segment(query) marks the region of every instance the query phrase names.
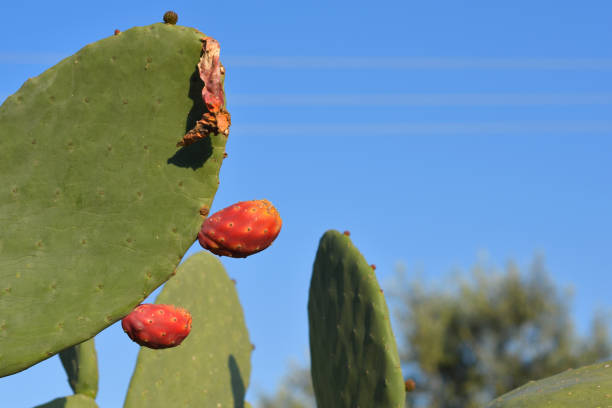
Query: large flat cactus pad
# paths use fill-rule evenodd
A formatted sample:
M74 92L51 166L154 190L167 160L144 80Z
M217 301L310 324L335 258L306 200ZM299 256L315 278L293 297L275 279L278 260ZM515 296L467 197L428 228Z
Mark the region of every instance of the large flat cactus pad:
M177 148L177 143L205 112L202 91L203 84L196 67L201 58L203 34L194 29L175 25L154 24L134 28L89 45L37 77L30 79L0 107L0 376L12 374L89 338L121 318L169 277L184 253L194 240L202 220L200 210L210 206L218 185L218 175L225 147L226 134L213 134L189 146Z
M156 302L160 304L173 304L188 310L193 318L191 332L178 347L156 350L141 347L136 367L132 377L124 408L151 407L220 407L243 408L244 396L249 383L251 347L242 309L235 286L216 257L206 252L199 252L188 259L177 269L177 274L166 283Z

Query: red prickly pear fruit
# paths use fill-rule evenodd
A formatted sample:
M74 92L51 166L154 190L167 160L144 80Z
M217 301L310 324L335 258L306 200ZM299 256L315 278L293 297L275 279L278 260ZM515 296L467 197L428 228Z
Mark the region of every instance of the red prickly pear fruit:
M190 333L192 320L191 315L185 309L177 307L173 305L153 304L141 304L122 320L122 328L128 335L130 339L142 346L154 349L168 348L178 346Z
M374 272L376 269L376 265L375 264L371 264L370 266Z
M117 35L121 33L121 31L117 29L114 30L114 35Z
M414 380L413 379L409 379L405 381L405 390L406 392L410 392L414 390L416 388L416 384Z
M275 240L279 233L282 225L282 221L276 208L266 199L239 202L221 210L215 213L205 220L198 235L198 240L202 247L217 255L238 258L244 258L266 249Z
M346 230L342 233L346 236L350 236L350 231Z

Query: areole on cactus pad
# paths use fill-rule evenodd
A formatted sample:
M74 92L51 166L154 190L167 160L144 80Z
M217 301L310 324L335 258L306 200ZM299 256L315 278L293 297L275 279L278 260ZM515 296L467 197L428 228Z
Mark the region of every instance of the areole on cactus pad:
M191 328L192 318L189 312L182 308L177 307L173 305L155 304L141 304L122 320L122 328L134 342L146 347L155 349L168 348L177 346L189 335Z
M205 220L198 235L198 240L201 245L216 255L243 258L261 251L269 247L279 234L282 225L282 221L276 208L266 199L239 202L217 212Z

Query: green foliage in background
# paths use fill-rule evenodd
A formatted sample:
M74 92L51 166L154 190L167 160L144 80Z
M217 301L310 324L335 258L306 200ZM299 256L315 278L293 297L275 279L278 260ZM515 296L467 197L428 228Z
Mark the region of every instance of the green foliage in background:
M272 395L263 394L259 395L258 408L316 408L314 393L311 376L309 368L300 366L297 362L292 362L289 366L287 372L282 381L276 393Z
M427 397L424 405L430 408L462 408L481 407L495 397L532 380L555 374L568 368L589 364L608 357L612 350L607 326L600 316L594 320L591 334L584 340L578 339L568 311L570 295L555 287L548 276L541 260L535 260L527 274L522 275L514 264L509 264L503 274L483 266L473 268L471 280L458 278L450 284L451 290L428 290L418 281L400 285L404 290L395 294L402 337L402 360L406 375L415 378L418 388L410 398ZM411 364L419 368L410 370Z

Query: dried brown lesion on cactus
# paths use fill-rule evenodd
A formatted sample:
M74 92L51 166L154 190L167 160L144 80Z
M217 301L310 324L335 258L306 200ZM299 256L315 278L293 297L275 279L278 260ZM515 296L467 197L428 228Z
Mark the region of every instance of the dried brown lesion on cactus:
M205 217L209 214L209 208L206 206L202 206L199 211L202 216Z
M202 97L207 110L197 122L195 126L184 135L181 141L177 143L177 146L186 146L196 142L212 134L216 134L221 133L228 137L231 123L231 118L229 113L225 107L225 97L223 85L225 70L220 61L220 47L218 42L214 39L210 37L205 37L201 39L203 43L202 54L198 67L200 77L204 84L202 91Z

